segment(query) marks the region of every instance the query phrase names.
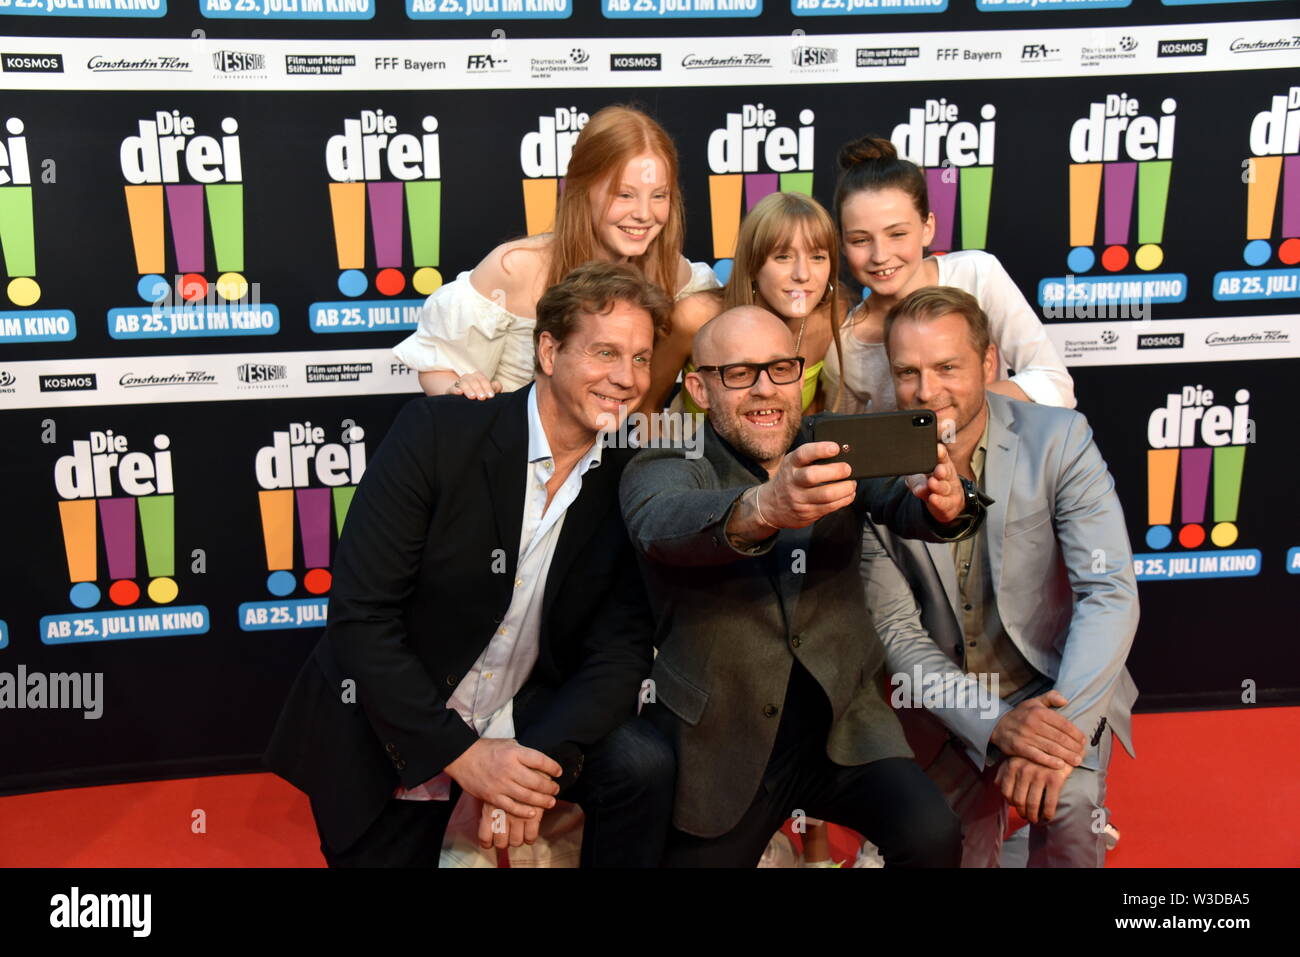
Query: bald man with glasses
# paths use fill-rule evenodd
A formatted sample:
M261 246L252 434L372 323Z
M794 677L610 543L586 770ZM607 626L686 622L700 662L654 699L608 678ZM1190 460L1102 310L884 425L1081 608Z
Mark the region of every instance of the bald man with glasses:
M858 570L863 522L867 514L905 536L952 542L973 533L983 518L983 502L969 495L940 446L937 468L913 491L900 479L852 481L848 464L819 462L839 452L835 443L811 442L811 421L801 418L802 359L784 322L763 309L746 305L723 313L699 330L693 346L694 369L684 386L707 415L700 457L669 448L643 450L626 468L620 486L621 507L648 584L656 617L653 699L642 712L673 742L678 761L674 813L666 860L669 866L755 866L775 829L798 813L833 820L860 831L879 846L888 866L956 866L960 857L960 827L937 789L914 762L898 722L881 693L884 650L871 627Z

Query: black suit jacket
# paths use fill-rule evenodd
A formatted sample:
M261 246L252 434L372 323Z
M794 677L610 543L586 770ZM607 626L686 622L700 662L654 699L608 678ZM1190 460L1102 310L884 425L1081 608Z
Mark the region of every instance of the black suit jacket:
M338 546L325 633L294 684L265 756L266 765L309 795L322 833L331 848L344 851L372 824L399 783L410 788L438 774L478 738L446 701L486 647L509 607L513 592L527 476L527 388L482 402L451 396L416 399L404 407L371 461L356 493ZM538 661L515 702L516 740L547 754L564 766L563 788L581 771L582 752L634 714L640 685L651 669L652 616L616 499L619 479L630 452L607 447L600 466L585 473L580 494L568 508L544 587Z

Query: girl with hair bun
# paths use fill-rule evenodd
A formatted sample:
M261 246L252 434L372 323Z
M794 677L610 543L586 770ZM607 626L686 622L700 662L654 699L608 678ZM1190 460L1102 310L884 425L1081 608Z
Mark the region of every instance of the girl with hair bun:
M480 400L522 387L534 379L533 331L538 298L577 266L592 260L629 261L649 280L677 299L719 285L708 264L687 262L682 255L685 216L678 184L678 155L672 140L659 124L636 108L614 105L592 115L574 144L552 232L506 242L489 253L476 267L435 291L420 310L417 330L392 350L401 361L419 371L420 385L427 394L453 393Z
M803 403L805 411L834 406L837 395L821 386L819 376L828 354L839 350L838 333L844 311L844 301L835 288L834 272L838 257L837 231L829 214L814 198L801 193L777 192L762 198L746 215L739 230L731 275L724 289L701 292L682 300L674 312L672 334L656 345L652 366L652 383L641 411L659 412L680 372L694 371L689 361L694 334L706 323L723 311L741 305L757 305L774 313L786 323L796 341L796 354L805 357ZM684 389L677 394L683 410L702 413Z
M954 286L972 294L988 316L994 344L998 347L1000 379L987 388L1018 399L1071 408L1076 405L1073 382L1038 317L995 256L980 250L957 251L941 256L925 256L925 250L934 237L935 220L929 206L925 175L914 163L898 157L895 146L888 139L866 136L845 145L838 154L841 173L835 196L835 209L849 272L869 291L868 297L849 313L842 332L843 357L829 356L823 375L829 387L843 387L843 412L884 411L896 408L892 377L883 341L883 320L889 308L915 290L932 285Z

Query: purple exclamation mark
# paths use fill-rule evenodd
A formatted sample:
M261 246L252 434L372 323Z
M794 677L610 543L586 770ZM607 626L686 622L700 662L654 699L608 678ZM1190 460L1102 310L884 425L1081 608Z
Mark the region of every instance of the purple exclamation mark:
M1136 182L1137 166L1136 162L1115 162L1105 164L1103 181L1104 201L1104 241L1107 247L1102 254L1102 266L1109 271L1116 272L1126 267L1129 261L1127 246L1132 217L1134 191Z
M104 552L110 578L114 580L109 589L109 598L120 607L130 605L139 599L139 587L133 580L136 573L136 500L131 497L114 498L103 498L99 500L100 522L104 538Z
M956 168L942 167L940 168L929 168L925 170L930 203L936 219L935 233L930 248L936 252L951 252L958 186L958 176Z
M1213 452L1212 448L1187 448L1182 451L1182 470L1180 487L1181 505L1181 518L1184 525L1179 532L1179 544L1186 548L1196 548L1205 541L1204 522L1211 462Z
M206 296L207 282L203 274L205 266L204 251L204 194L202 185L171 185L165 186L177 271L183 274L179 291L181 298L187 301L201 300Z
M367 184L376 264L381 269L376 277L375 288L384 295L392 296L404 291L406 280L400 269L402 263L403 225L403 194L404 184L400 182L372 182Z
M298 488L296 492L296 497L304 563L309 570L304 576L303 585L312 594L322 594L328 591L333 579L328 569L330 561L330 542L331 490L327 488Z

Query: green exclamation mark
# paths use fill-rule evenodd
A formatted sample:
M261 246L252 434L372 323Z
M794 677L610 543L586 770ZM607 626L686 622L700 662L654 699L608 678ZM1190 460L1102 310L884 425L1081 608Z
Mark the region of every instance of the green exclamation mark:
M1214 493L1213 516L1216 523L1210 534L1211 541L1222 548L1234 543L1238 536L1237 521L1246 447L1241 445L1215 447L1213 458L1213 483Z
M221 274L217 281L218 293L227 300L242 299L248 285L242 274L244 267L243 183L207 184L205 191L217 267Z
M779 184L781 192L793 192L800 193L812 196L813 172L791 172L780 174Z
M1170 160L1138 162L1138 211L1137 240L1140 245L1134 257L1134 262L1140 269L1148 271L1158 267L1163 260L1163 252L1159 245L1163 240L1163 236L1172 164Z
M148 572L151 580L147 590L149 597L158 604L165 604L175 599L178 589L172 577L175 573L174 514L174 496L170 495L141 496L136 501Z
M993 166L971 166L960 168L960 210L962 229L962 249L984 249L987 241L987 233Z
M355 485L333 487L333 502L336 530L336 535L341 535L347 513L356 490Z
M11 301L18 306L30 306L40 298L40 287L33 278L35 271L35 253L32 190L31 186L0 187L0 246L2 246L7 275L14 278L8 283L7 292Z
M442 283L441 275L436 268L440 260L440 222L441 182L437 180L406 181L405 191L412 255L412 265L416 267L412 279L412 286L418 292L427 295L436 290Z

